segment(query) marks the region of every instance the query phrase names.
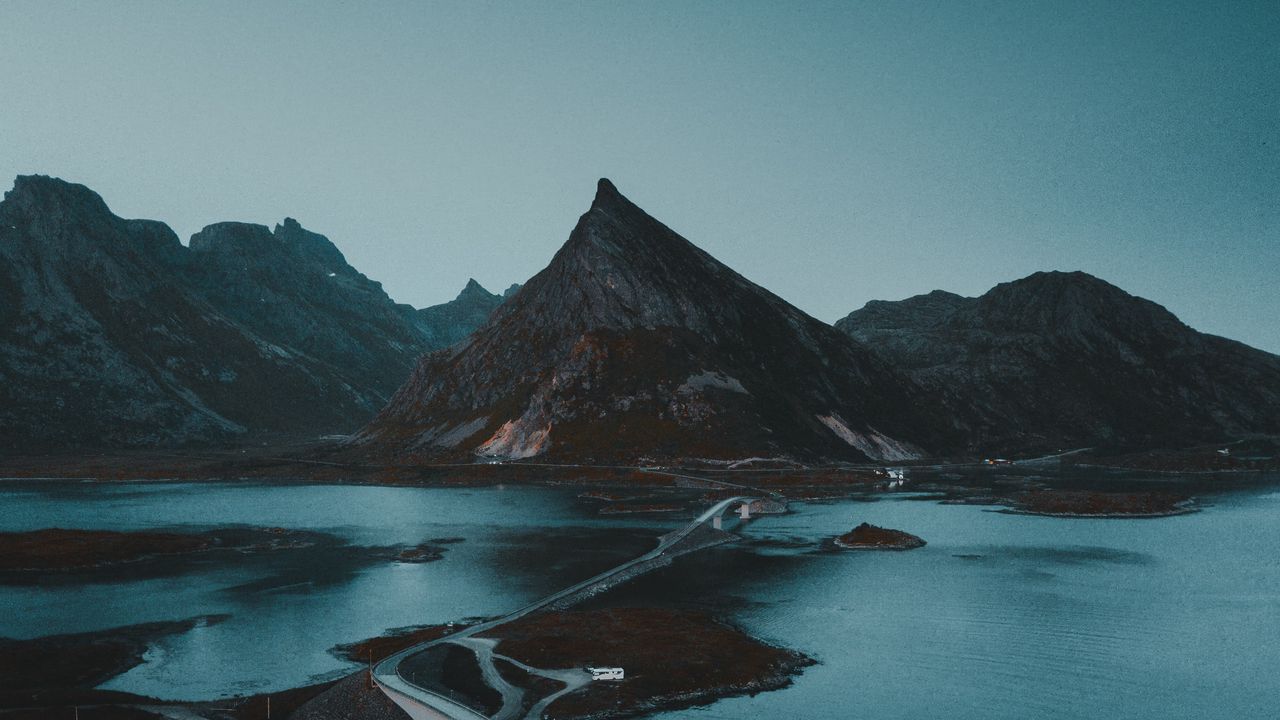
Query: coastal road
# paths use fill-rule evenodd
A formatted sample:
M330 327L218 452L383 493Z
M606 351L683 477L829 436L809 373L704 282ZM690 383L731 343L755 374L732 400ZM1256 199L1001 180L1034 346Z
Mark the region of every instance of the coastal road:
M732 488L775 497L781 497L782 493L776 491L759 489L744 485L713 478L703 478L654 468L642 467L637 470L646 473L660 475L706 483L714 483L728 488Z
M523 717L529 720L541 720L544 709L561 696L591 683L591 675L583 669L576 668L562 669L546 669L533 667L508 656L493 652L499 641L492 638L469 637L450 640L456 644L470 648L475 654L480 666L482 674L487 684L498 691L502 697L502 707L490 720L516 720ZM556 681L564 685L562 689L548 695L536 703L525 713L521 713L525 690L508 684L494 665L495 660L505 661L529 673Z
M736 503L748 503L759 498L751 496L736 496L719 501L688 524L673 532L663 536L653 550L608 570L548 596L499 618L471 626L451 635L438 639L417 644L391 655L373 667L373 679L380 689L414 718L453 718L457 720L475 720L485 716L447 697L412 684L400 674L399 669L402 662L409 657L439 644L457 642L519 619L597 585L602 584L640 565L660 558L697 529Z
M495 654L493 650L497 644L497 640L490 638L465 637L452 639L453 644L465 647L471 650L475 656L485 683L500 694L502 702L499 711L492 716L492 720L514 720L520 715L519 711L524 694L524 690L510 684L501 675L494 664Z

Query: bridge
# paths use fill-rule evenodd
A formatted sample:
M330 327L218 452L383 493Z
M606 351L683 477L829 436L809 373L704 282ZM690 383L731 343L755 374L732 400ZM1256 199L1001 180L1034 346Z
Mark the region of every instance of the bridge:
M733 505L739 504L742 518L749 517L750 504L760 498L748 496L734 496L720 501L681 528L660 537L657 547L646 553L496 619L474 625L442 638L417 644L393 654L375 665L372 670L373 682L414 720L489 720L485 715L454 699L415 684L401 672L402 663L409 658L433 647L445 644L457 644L475 651L487 681L503 696L503 707L492 719L511 720L519 716L519 697L510 698L512 690L493 670L492 643L476 636L541 610L562 609L659 567L667 565L676 557L736 539L734 535L719 530L720 516ZM552 700L589 682L585 672L570 670L539 670L525 666L526 670L559 680L567 685L564 689L538 703L525 717L538 717ZM511 658L496 656L501 659L514 662Z

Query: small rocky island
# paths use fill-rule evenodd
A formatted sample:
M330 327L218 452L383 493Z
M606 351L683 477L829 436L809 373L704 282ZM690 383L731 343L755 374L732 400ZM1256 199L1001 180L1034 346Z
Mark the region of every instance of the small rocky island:
M922 547L927 544L922 538L903 531L893 529L883 528L863 522L848 533L834 538L833 543L838 547L846 549L867 550L908 550Z

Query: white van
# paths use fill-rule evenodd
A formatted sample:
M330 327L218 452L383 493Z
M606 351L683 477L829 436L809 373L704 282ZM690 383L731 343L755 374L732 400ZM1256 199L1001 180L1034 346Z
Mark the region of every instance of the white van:
M587 670L591 673L593 681L608 680L624 680L624 672L623 668L588 667Z

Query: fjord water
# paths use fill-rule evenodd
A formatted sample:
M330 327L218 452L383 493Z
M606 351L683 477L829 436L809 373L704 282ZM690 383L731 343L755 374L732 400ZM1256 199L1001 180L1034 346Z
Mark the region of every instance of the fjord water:
M194 571L157 578L71 583L50 575L38 585L0 585L0 636L23 638L97 630L143 622L227 613L231 618L162 640L147 653L147 662L102 686L165 699L198 700L285 689L350 672L353 666L328 652L336 644L377 636L389 628L454 621L473 616L498 615L647 550L661 526L647 530L641 522L606 522L580 517L569 493L528 488L424 489L355 486L129 483L0 484L0 530L27 530L51 527L124 530L181 529L195 531L231 525L316 530L336 535L348 545L249 555L226 561L196 559ZM353 546L415 545L431 538L459 538L465 541L448 545L444 560L423 564L391 563L394 549L371 555Z
M735 587L725 598L738 624L757 636L807 653L820 661L784 691L722 701L710 707L660 715L663 720L762 717L849 718L1263 718L1280 711L1280 492L1257 489L1216 496L1203 512L1168 518L1139 520L1069 519L1004 514L976 507L903 500L806 506L798 514L757 519L748 533L762 545L814 540L844 531L861 521L910 531L928 539L927 547L909 552L808 552L779 561L760 554L796 551L732 549ZM649 583L685 588L689 596L715 597L698 578L706 569L689 564L664 579L651 577ZM636 587L632 592L653 593L654 587Z
M1202 513L1154 520L1072 520L1012 515L910 498L795 504L793 514L756 518L743 530L748 542L691 556L600 599L600 603L665 603L713 608L760 638L807 653L820 661L784 690L659 716L663 718L920 718L1267 717L1280 693L1280 492L1256 488L1213 496ZM439 562L403 566L323 546L309 553L256 556L163 578L0 587L0 636L25 637L219 613L231 618L160 642L139 667L109 682L106 687L169 698L200 699L285 688L350 670L327 649L393 627L501 613L648 548L652 537L685 521L683 517L601 519L571 493L537 488L437 489L319 486L41 483L0 487L4 531L54 526L123 529L257 525L323 530L361 547L412 544L434 537L464 536ZM816 544L863 521L914 532L930 542L924 549L901 553L821 551Z

